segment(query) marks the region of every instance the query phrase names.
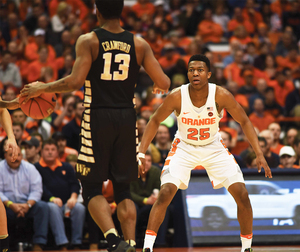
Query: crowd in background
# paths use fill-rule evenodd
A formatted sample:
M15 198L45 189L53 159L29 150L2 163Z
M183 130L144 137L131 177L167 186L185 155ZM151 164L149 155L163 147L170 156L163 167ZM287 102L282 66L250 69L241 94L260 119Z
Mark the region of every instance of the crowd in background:
M187 83L187 64L190 57L195 54L204 54L210 59L212 76L210 81L229 90L244 109L256 129L260 144L270 168L300 168L300 136L298 130L300 120L300 0L154 0L136 0L132 6L125 6L121 21L122 27L143 38L148 42L164 71L171 78L171 90ZM35 81L50 82L66 76L71 72L75 57L76 41L80 35L91 31L98 26L93 0L2 0L0 6L0 89L3 100L14 100L24 85ZM54 113L46 119L36 120L26 116L20 109L11 112L14 133L24 159L33 164L41 163L42 142L51 138L56 141L59 162L69 162L74 168L77 160L81 116L84 110L83 103L83 90L59 95ZM242 168L256 168L255 155L239 126L225 110L220 125L223 140ZM164 96L151 94L153 82L142 68L139 73L134 102L138 117L137 124L140 141L146 125L153 113L163 101ZM149 148L152 162L161 168L171 146L172 139L176 131L176 117L173 113L160 126L154 141ZM0 128L0 158L5 159L4 147L6 134ZM137 205L147 205L148 195L141 195L146 201L137 202ZM115 211L115 205L111 199L113 211ZM30 141L32 137L40 143Z

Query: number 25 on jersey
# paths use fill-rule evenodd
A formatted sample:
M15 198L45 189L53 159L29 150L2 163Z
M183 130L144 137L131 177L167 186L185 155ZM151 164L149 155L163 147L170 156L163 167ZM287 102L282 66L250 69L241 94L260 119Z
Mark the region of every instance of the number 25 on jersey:
M204 140L209 138L210 136L209 128L202 128L198 130L199 129L193 128L189 128L188 131L189 132L187 136L188 139L198 141L198 137L200 140Z
M103 80L112 81L110 80L117 81L123 81L127 79L128 77L129 68L130 60L130 56L131 55L122 53L116 54L114 60L113 58L113 63L115 63L119 64L119 71L114 71L112 75L111 73L112 57L112 53L105 53L103 54L104 64L104 68L103 72L100 77Z

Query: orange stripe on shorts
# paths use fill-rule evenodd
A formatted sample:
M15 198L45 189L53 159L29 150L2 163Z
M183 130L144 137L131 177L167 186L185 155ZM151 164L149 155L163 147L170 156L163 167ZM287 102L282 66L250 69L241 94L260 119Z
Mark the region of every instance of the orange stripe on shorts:
M170 161L170 159L169 159L165 161L164 166L169 165Z
M153 231L151 230L146 230L146 235L158 236L156 235L158 234Z
M201 165L197 166L193 169L196 170L204 170L205 168Z

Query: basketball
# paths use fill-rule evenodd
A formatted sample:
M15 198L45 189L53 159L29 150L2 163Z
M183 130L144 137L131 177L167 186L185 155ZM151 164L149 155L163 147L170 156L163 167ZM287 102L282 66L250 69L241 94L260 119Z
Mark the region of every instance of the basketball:
M30 117L34 119L42 119L47 117L53 112L56 105L56 97L55 93L44 93L40 95L40 96L29 99L27 103L23 104L24 99L25 101L25 97L20 97L19 101L20 107L25 114Z

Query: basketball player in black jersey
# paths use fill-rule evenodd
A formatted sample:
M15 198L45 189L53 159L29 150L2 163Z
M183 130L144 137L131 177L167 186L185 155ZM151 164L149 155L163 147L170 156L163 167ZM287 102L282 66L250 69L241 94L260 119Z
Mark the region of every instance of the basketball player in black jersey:
M123 7L123 0L95 0L100 27L92 32L79 37L76 44L76 58L72 72L69 76L54 82L45 84L40 82L26 85L21 92L21 96L26 96L25 103L31 98L39 95L44 92L69 92L79 89L84 83L85 91L84 106L86 107L81 124L81 143L77 167L77 174L83 186L83 197L91 215L103 232L109 244L108 251L123 251L130 252L135 251L135 236L136 214L135 206L131 199L129 187L130 182L138 177L136 123L136 115L133 105L134 89L141 64L154 82L153 93L166 93L170 85L170 80L163 72L150 47L145 40L134 36L120 27L120 17ZM111 217L111 211L109 206L102 194L102 183L109 178L113 181L115 201L118 203L117 212L125 242L119 238Z

